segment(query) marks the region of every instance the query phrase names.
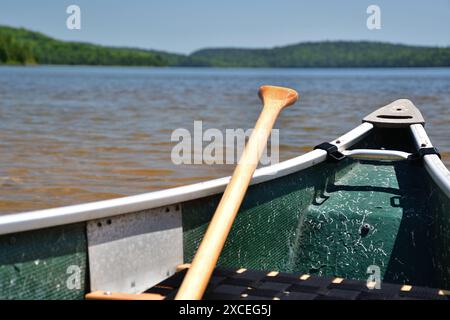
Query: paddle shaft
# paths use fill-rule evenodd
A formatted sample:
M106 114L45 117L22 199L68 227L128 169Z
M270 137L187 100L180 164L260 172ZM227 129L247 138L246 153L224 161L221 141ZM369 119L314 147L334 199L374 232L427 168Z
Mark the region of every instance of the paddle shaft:
M242 202L260 158L265 147L272 128L282 108L275 103L268 101L264 106L238 164L216 210L207 230L181 286L176 296L176 300L196 300L201 299L217 262L236 215Z

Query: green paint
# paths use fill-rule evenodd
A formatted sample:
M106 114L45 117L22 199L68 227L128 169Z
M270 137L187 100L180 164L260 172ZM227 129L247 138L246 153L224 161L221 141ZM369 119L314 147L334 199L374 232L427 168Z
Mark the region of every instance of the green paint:
M64 226L0 236L0 299L80 299L84 298L87 274L87 262L85 224L75 224ZM79 289L75 279L79 274Z
M251 187L234 224L219 261L219 265L226 267L244 267L252 269L310 273L364 280L368 278L367 269L372 264L380 267L382 279L388 282L447 288L449 259L448 252L448 225L449 211L442 208L433 214L430 208L430 190L427 175L421 165L409 162L385 162L353 161L348 159L338 164L324 163L304 171ZM220 198L216 196L183 203L183 217L185 260L190 262ZM447 220L444 227L438 227L438 233L434 233L436 216ZM370 225L367 234L361 233L361 227L365 224Z
M295 259L298 242L300 236L298 224L302 221L303 213L313 200L314 196L322 193L334 164L321 164L301 172L250 187L235 221L219 261L220 265L227 267L243 267L260 270L270 270L295 271ZM185 260L190 262L206 229L208 223L218 203L220 196L213 196L203 199L194 200L183 204L183 219ZM348 166L342 163L342 169Z
M442 288L450 289L450 199L440 191L434 183L431 180L429 186L430 189L428 202L428 206L435 221L431 234L434 247L434 259L435 271L438 282Z
M348 278L365 279L367 267L374 264L380 267L382 277L385 281L395 283L410 283L435 286L432 262L432 248L429 233L432 219L428 212L426 198L422 193L423 188L417 188L416 183L423 179L422 169L418 167L412 177L404 174L412 171L404 167L411 166L403 162L392 165L380 165L380 163L361 162L354 166L351 172L327 186L327 198L320 202L311 204L304 213L304 221L301 231L302 235L298 250L297 271L324 275L334 275ZM361 232L366 223L370 230L366 233Z

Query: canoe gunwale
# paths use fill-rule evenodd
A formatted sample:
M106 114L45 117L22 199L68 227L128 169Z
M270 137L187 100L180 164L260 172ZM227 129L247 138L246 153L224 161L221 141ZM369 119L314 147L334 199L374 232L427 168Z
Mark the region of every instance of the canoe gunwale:
M430 154L424 156L423 160L425 168L431 178L436 184L444 193L450 199L450 171L446 167L438 156L434 154ZM417 151L418 150L425 147L428 148L434 147L433 146L424 128L421 124L414 124L410 126L411 132L415 141Z
M171 205L216 194L223 192L230 179L230 176L184 186L131 196L82 204L20 213L16 213L0 216L0 235L33 230L109 217ZM251 185L262 183L300 171L323 162L328 158L325 150L316 149L300 156L269 166L257 169L251 181ZM365 122L330 143L337 146L339 151L345 150L365 138L373 128L373 124Z

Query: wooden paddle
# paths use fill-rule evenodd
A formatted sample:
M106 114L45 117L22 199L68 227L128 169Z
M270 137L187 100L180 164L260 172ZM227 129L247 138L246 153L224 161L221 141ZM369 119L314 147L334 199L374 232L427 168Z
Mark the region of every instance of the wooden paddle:
M262 86L259 91L259 95L263 103L263 109L258 119L240 160L224 193L211 221L189 269L175 298L177 300L196 300L201 299L203 295L228 235L252 177L263 152L272 128L278 116L282 109L296 102L298 98L298 93L294 90L282 87L268 86Z

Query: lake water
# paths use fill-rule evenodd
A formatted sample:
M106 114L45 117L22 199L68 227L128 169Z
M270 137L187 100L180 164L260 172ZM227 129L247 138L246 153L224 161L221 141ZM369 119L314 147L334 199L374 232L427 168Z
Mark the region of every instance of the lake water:
M147 192L187 184L230 174L234 167L230 165L173 165L170 157L172 148L176 143L170 141L172 131L177 128L192 130L194 120L202 120L204 128L252 128L261 108L256 89L263 84L283 85L297 89L301 97L299 103L283 112L276 125L280 130L280 161L306 153L316 144L333 139L358 125L364 116L377 108L400 98L410 98L421 110L427 121L427 130L433 143L440 148L445 164L450 167L450 69L228 69L85 67L4 67L0 68L0 214L73 204Z

